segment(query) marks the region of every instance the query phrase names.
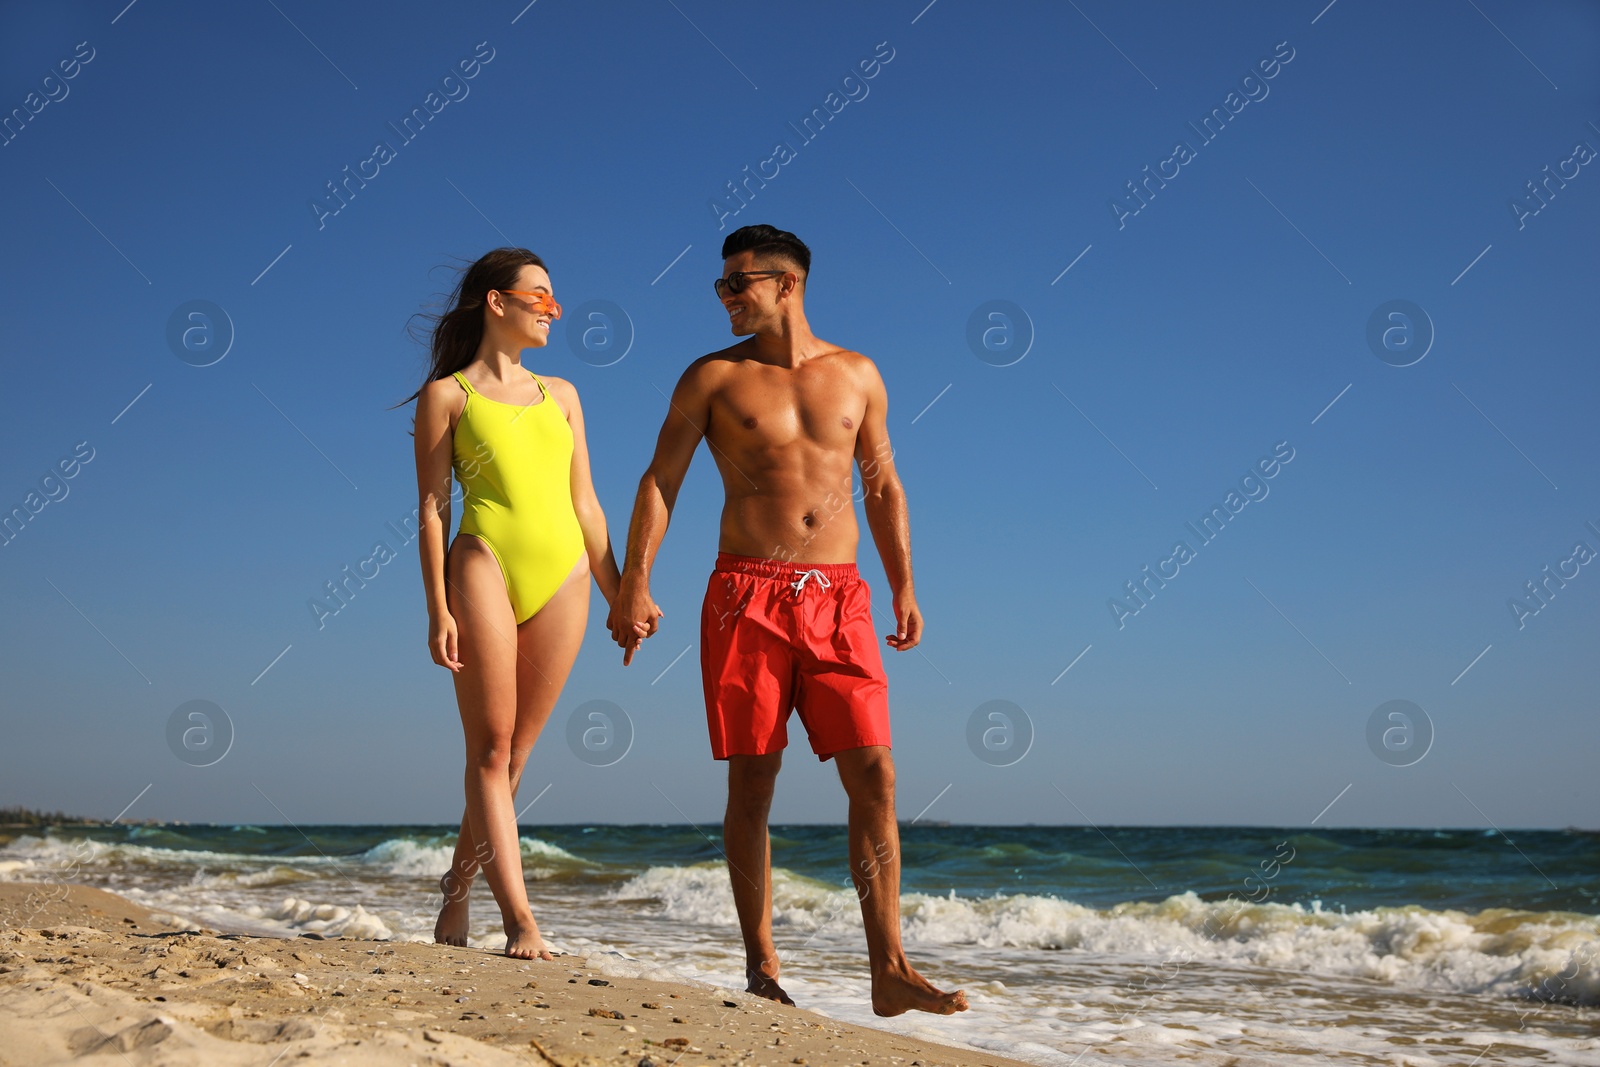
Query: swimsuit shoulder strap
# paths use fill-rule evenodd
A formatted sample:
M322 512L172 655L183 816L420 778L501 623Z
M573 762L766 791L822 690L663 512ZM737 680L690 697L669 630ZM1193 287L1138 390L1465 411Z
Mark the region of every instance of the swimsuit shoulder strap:
M475 391L467 380L462 372L455 372L452 376L468 395L473 395Z
M550 397L549 390L541 378L530 370L529 372L539 386L543 397L547 401Z

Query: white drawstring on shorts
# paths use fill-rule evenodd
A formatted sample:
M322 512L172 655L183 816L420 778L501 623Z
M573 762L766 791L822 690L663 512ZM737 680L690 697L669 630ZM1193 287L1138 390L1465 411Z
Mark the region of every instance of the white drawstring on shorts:
M805 571L796 570L795 573L800 577L790 584L798 596L802 595L806 580L814 578L822 588L828 588L832 585L827 576L817 569L813 568Z

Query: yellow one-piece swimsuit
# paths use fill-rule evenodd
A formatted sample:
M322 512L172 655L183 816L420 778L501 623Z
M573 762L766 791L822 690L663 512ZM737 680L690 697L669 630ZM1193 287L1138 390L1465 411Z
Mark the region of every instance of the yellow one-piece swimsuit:
M553 597L586 549L571 496L570 477L574 440L570 426L541 379L533 375L543 397L536 405L518 406L495 401L477 392L459 371L453 376L468 395L453 438L453 468L465 496L459 533L477 537L489 547L499 563L517 625L532 617Z

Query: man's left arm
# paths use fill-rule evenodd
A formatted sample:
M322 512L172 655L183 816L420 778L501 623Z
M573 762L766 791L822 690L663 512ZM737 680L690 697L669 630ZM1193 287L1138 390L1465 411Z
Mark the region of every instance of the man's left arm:
M880 374L870 360L864 359L867 402L854 454L862 477L864 496L863 500L867 521L892 591L897 633L886 636L887 645L899 651L910 650L920 642L924 623L916 602L913 584L908 511L904 491L896 472L886 424L887 393Z

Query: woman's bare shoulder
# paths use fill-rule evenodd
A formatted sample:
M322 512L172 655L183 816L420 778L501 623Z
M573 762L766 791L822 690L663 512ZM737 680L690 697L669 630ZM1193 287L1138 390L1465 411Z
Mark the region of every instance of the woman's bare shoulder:
M546 374L538 375L549 390L553 398L559 401L563 409L570 412L580 402L577 388L573 383L566 379Z
M448 376L426 383L419 391L417 401L417 415L436 419L441 412L452 427L465 408L466 394L454 377Z
M452 374L432 381L423 386L419 393L419 399L425 399L435 403L443 402L447 404L456 399L464 399L465 393Z

